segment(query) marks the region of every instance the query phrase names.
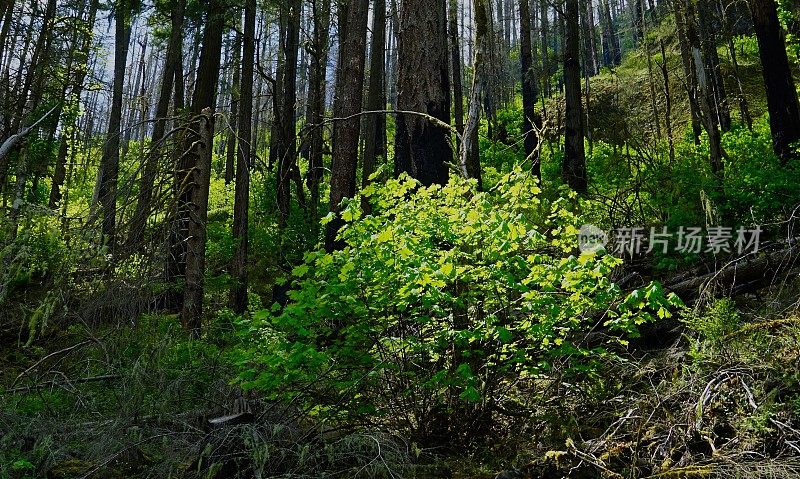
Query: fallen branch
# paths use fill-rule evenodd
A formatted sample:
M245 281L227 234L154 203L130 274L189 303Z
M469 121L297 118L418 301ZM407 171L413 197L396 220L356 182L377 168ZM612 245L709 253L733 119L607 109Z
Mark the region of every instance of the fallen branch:
M0 163L2 163L5 157L9 155L12 150L28 135L40 124L55 111L58 109L59 105L56 105L47 112L40 118L32 124L23 128L17 133L12 135L4 141L0 147Z

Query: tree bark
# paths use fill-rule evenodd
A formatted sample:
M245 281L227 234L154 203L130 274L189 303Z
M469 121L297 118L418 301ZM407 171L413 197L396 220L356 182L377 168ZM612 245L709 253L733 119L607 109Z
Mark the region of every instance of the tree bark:
M676 28L678 41L684 73L684 79L685 89L689 98L690 115L693 134L695 144L699 145L702 131L699 108L695 96L696 86L696 74L688 39L687 38L687 28L684 15L683 0L672 0L676 24Z
M384 66L385 68L385 52L386 0L373 0L373 21L370 54L369 86L366 110L370 111L383 110L386 105ZM366 187L370 182L369 178L375 171L378 157L385 157L386 151L386 124L384 114L370 114L365 119L365 143L362 174L362 186ZM362 208L366 213L371 210L369 201L365 198L362 202Z
M186 143L190 164L183 195L186 201L183 206L187 210L186 261L185 272L186 284L181 319L185 329L195 337L199 337L201 329L204 291L206 227L214 126L214 115L221 57L223 28L224 24L224 7L220 0L210 0L202 48L192 101L191 112L193 116Z
M459 42L459 36L457 12L458 0L449 0L448 9L448 25L450 41L451 63L452 67L453 95L454 120L456 129L459 134L463 134L464 126L464 114L461 55L461 50ZM460 148L460 142L457 142L457 148Z
M241 92L240 93L241 73L240 67L241 59L242 36L237 32L235 36L234 44L233 75L230 94L231 98L231 110L228 122L228 132L226 144L225 183L230 184L234 178L237 138L237 126L239 118L238 112Z
M296 172L296 124L295 120L297 91L296 87L297 79L297 65L302 4L299 0L293 0L285 7L286 23L286 30L284 40L282 78L281 82L282 94L280 101L280 133L278 147L276 151L277 171L277 201L279 213L279 227L282 229L286 227L290 211L291 181ZM302 190L297 192L302 195Z
M363 94L368 5L368 0L350 0L345 8L346 23L340 47L336 79L336 90L333 113L336 120L333 126L333 144L329 209L337 216L326 225L325 247L330 251L344 246L335 239L343 222L338 216L343 198L352 198L355 193L359 138L361 119L360 113Z
M326 73L329 49L330 9L330 3L326 0L315 0L313 4L315 9L313 17L314 30L310 66L308 107L306 123L311 125L308 142L308 156L309 168L306 181L310 192L310 206L309 210L314 238L318 236L318 209L320 198L319 188L323 175L323 165L324 131L322 126L325 112L325 95Z
M120 154L120 141L123 93L127 56L131 31L129 14L130 6L126 0L116 0L114 74L111 110L109 116L109 122L101 160L99 188L98 196L102 209L102 229L103 243L109 248L109 252L113 254L115 249L116 233L116 201Z
M581 98L580 71L579 59L580 55L579 38L579 15L578 0L566 0L564 19L565 25L564 60L565 112L565 147L562 173L564 181L573 189L580 193L585 193L587 189L587 179L585 161L584 138L583 109Z
M784 40L777 14L776 6L774 0L751 0L750 4L757 38L759 45L759 53L762 65L762 74L764 79L774 151L783 165L797 156L791 147L792 143L800 140L800 111L796 92L786 52Z
M538 135L533 126L539 123L535 110L537 91L532 62L532 56L530 16L528 0L519 0L520 28L520 54L523 118L524 147L527 161L531 162L531 170L541 181L541 174L538 151Z
M401 6L398 48L398 109L425 113L445 123L450 123L449 79L447 55L446 10L445 0L404 0ZM426 186L433 184L446 184L448 179L448 169L445 162L452 160L453 154L449 140L449 131L421 117L399 114L396 123L395 154L395 174L406 172ZM479 170L469 175L479 177Z
M231 309L238 314L244 313L247 308L248 268L248 247L249 193L250 185L249 170L252 152L251 135L255 49L255 32L256 0L247 0L245 7L243 58L241 75L240 106L238 125L238 151L236 171L233 235L235 247L232 265L232 276L237 281L231 292L230 301Z

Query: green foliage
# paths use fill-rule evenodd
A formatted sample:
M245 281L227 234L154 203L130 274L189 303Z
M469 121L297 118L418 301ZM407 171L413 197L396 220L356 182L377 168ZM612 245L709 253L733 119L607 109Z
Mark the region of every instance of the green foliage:
M23 287L36 280L55 276L69 268L67 246L61 234L58 218L50 215L40 215L33 213L24 218L15 237L11 235L13 226L0 230L0 244L6 245L0 250L0 263L4 266L0 275L0 305L4 302L14 289Z
M469 404L488 408L499 389L511 379L544 377L558 364L567 374L580 375L590 372L595 357L606 353L602 348L582 345L578 340L599 323L623 336L635 332L637 324L650 319L649 309L665 317L676 302L655 284L626 298L608 276L621 261L608 255L570 255L576 244L578 218L565 198L550 202L540 199L536 179L516 168L488 192L476 192L473 182L454 177L447 186L425 188L404 175L381 186L373 185L362 191L375 207L372 215L362 216L358 199L346 201L342 216L346 223L339 235L347 245L340 251L307 253L304 263L293 269L295 289L289 293L290 303L283 309L276 306L258 314L252 349L244 356L243 382L276 396L300 397L318 413L375 414L406 418L410 428L424 428L421 417L441 405L460 411Z

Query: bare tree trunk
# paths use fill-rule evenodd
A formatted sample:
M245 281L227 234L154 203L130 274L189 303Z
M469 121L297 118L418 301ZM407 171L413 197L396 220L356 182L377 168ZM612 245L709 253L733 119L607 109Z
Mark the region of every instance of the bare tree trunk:
M230 184L234 177L236 148L237 142L237 126L239 117L238 113L240 97L241 70L240 69L242 40L241 35L237 31L234 42L233 77L230 91L231 99L231 109L228 124L228 130L226 146L225 179L225 184Z
M765 85L773 145L774 150L784 165L791 159L797 158L797 154L792 150L791 145L800 139L800 110L793 80L786 53L785 44L777 14L776 6L774 0L751 0L750 4L759 45L759 51Z
M543 97L550 96L551 92L550 87L550 76L551 74L549 60L549 46L548 33L549 29L548 6L547 0L540 0L541 41L542 59L542 83Z
M532 65L530 14L528 0L519 0L520 28L520 54L523 118L524 147L527 161L531 162L531 171L541 180L541 174L538 151L538 133L533 127L535 123L538 127L539 120L536 115L535 108L537 92L536 82Z
M188 200L183 206L187 209L186 262L185 272L186 284L181 319L185 329L195 337L199 337L201 328L204 292L206 228L211 162L213 148L214 108L218 83L224 21L223 6L219 0L210 0L202 48L192 101L191 111L193 115L191 128L186 141L190 164L183 196Z
M162 150L162 142L164 138L170 101L173 91L177 91L178 87L176 80L178 70L183 58L179 57L183 38L183 16L187 0L175 0L172 11L170 36L163 70L152 135L150 148L145 159L144 169L141 179L136 208L133 215L130 228L125 247L126 252L131 252L138 248L143 238L145 226L150 213L153 191L153 187L157 173L158 163Z
M445 0L404 0L401 6L399 37L398 109L424 113L445 123L450 123L449 79L447 55L446 5ZM395 173L407 172L426 186L433 184L447 184L448 170L446 163L454 157L449 140L449 131L422 117L399 114L396 123L395 154ZM470 175L477 178L480 174L479 169Z
M708 75L709 86L713 95L712 110L721 131L726 132L730 130L731 120L726 91L721 73L716 34L714 33L713 14L708 1L698 1L697 17L699 28L700 46Z
M382 110L386 107L384 64L385 66L386 10L386 0L373 0L373 21L370 54L369 88L366 108L370 111ZM370 182L369 178L375 170L378 156L385 157L386 151L386 123L384 114L370 114L365 119L365 144L362 174L362 186L366 187ZM361 204L365 212L370 212L370 202L365 199Z
M689 102L691 122L693 132L694 142L699 145L701 133L701 124L699 108L695 95L696 74L688 39L687 38L687 29L686 20L684 14L683 0L672 0L676 24L676 28L681 57L684 73L684 80L685 88L689 97Z
M318 226L319 187L323 176L323 165L324 131L322 126L325 111L326 71L329 50L330 8L330 3L325 0L315 0L313 4L315 11L313 17L314 27L309 84L309 95L307 121L311 126L308 151L309 170L307 177L307 183L310 193L310 215L314 237L317 238Z
M293 0L286 7L286 34L284 40L284 56L281 85L283 94L281 99L279 147L276 151L277 155L277 199L279 214L279 225L281 229L286 227L290 210L291 181L296 170L296 134L295 129L297 68L301 13L302 3L298 0Z
M333 114L336 120L333 126L333 147L331 169L330 199L329 210L337 215L326 227L325 246L330 251L344 246L335 239L343 222L338 216L342 199L355 196L358 148L361 118L360 114L363 95L364 72L368 7L368 0L350 0L344 7L344 16L345 26L340 45L336 79L336 92L334 101Z
M695 78L694 83L695 87L692 96L698 104L701 122L709 137L710 163L712 171L720 180L722 168L722 156L721 141L717 115L714 107L715 99L712 83L712 73L709 68L709 63L703 56L700 38L697 31L695 16L691 1L683 1L685 16L686 36L691 49L694 66Z
M663 80L663 86L665 101L665 125L668 142L670 164L673 164L675 160L675 153L671 119L672 107L672 103L669 86L669 82L668 65L665 47L663 39L660 40L661 56L661 62L660 67Z
M248 242L249 196L250 183L249 172L252 152L251 137L252 108L253 104L253 84L255 53L255 34L256 0L247 0L245 7L243 58L241 75L240 102L240 117L238 123L239 142L236 171L233 235L235 242L235 247L231 273L237 283L232 289L230 297L231 309L238 314L244 313L247 308L248 268ZM233 144L228 147L233 148Z
M115 32L115 55L113 88L111 109L99 174L100 178L98 195L103 214L102 227L103 242L112 254L115 250L116 228L116 204L117 188L120 154L120 132L122 113L123 90L124 86L126 61L131 31L129 21L130 6L126 0L117 0L116 5Z
M580 55L579 30L579 15L578 0L566 0L564 18L565 26L564 57L564 80L566 105L565 110L565 145L562 175L564 180L571 188L580 193L585 193L587 189L587 181L585 161L583 111L581 96L580 73L579 59Z
M450 43L452 72L453 90L453 101L455 126L458 133L463 135L464 125L464 113L461 56L461 50L459 42L459 37L457 11L458 4L458 0L449 0L448 9L448 23ZM457 142L457 148L460 148L460 142Z

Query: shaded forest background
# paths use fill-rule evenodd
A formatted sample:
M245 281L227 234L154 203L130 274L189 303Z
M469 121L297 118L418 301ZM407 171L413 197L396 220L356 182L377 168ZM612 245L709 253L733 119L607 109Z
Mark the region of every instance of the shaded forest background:
M798 170L800 43L800 5L791 0L285 0L0 0L0 477L498 477L800 477L800 386L796 222L800 193ZM720 226L736 231L760 231L758 248L680 248L685 237L673 234L665 251L652 250L651 229L711 231ZM613 242L597 253L578 250L579 230L588 223L610 232L642 227L642 252L624 255Z

